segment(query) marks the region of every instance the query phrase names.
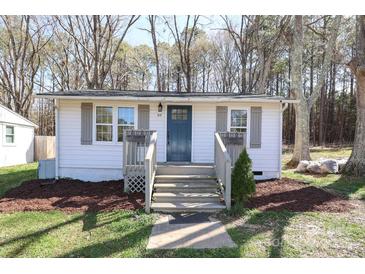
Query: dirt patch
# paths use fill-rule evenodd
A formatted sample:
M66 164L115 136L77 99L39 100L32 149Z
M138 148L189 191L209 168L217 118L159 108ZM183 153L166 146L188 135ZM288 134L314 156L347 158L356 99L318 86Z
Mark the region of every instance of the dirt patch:
M313 211L334 212L346 212L354 209L356 205L347 200L341 198L323 190L298 181L286 178L282 178L284 179L272 181L264 181L256 183L256 192L254 196L248 203L248 208L256 208L262 211L280 211L285 210L297 212Z
M125 209L132 210L143 208L144 204L144 195L141 193L129 194L123 193L123 181L111 181L94 183L75 180L70 180L62 179L57 181L47 180L36 180L25 182L20 186L10 190L0 200L0 212L31 211L38 211L61 210L67 212L87 212L108 211Z

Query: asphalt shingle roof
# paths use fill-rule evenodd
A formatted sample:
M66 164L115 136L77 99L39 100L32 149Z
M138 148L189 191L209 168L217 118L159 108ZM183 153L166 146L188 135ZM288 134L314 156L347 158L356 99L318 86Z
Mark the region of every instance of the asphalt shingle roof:
M275 100L285 100L286 98L279 96L275 96L263 94L251 94L229 93L207 92L195 92L189 93L183 92L179 93L175 92L168 92L146 91L120 90L94 90L89 89L85 90L77 90L61 91L45 93L38 93L37 95L44 97L61 96L70 97L74 96L75 97L131 97L170 97L174 98L183 97L219 97L242 98L272 99Z

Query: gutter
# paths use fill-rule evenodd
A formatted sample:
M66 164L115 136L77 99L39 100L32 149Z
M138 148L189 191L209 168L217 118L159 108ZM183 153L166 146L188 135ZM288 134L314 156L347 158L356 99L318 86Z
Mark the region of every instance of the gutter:
M279 161L279 177L281 180L282 174L282 147L283 139L282 141L283 125L283 112L288 108L289 104L288 102L281 102L284 103L284 106L280 105L280 124L279 131L280 129L279 136L279 156L280 154Z
M46 95L38 94L33 96L36 98L61 99L70 100L112 100L110 101L118 100L135 101L168 102L229 102L242 102L275 103L279 102L284 103L299 103L299 100L287 99L276 99L254 98L243 98L221 97L202 97L198 98L194 97L160 97L152 96L150 97L146 96L142 97L130 96L76 96L54 95Z
M55 134L56 138L55 151L56 152L55 159L55 179L57 180L59 177L59 100L57 99L55 99Z
M284 105L281 109L282 114L288 107L289 106L288 102L284 102ZM299 100L295 100L298 101L298 102L295 103L298 103L299 101Z

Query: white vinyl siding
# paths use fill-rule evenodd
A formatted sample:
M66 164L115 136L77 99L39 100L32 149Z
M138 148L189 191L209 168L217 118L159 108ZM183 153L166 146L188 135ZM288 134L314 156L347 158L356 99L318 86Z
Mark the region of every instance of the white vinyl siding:
M81 117L81 103L86 101L76 100L60 100L59 103L59 157L58 161L60 177L70 177L90 181L113 180L122 178L122 165L123 145L121 142L117 142L117 138L113 138L113 142L95 142L89 146L84 146L80 144L81 133L80 129ZM123 106L130 106L136 109L137 105L131 102L110 102L90 101L96 106L110 106L117 110L117 108ZM117 122L117 112L113 110L113 121ZM113 136L117 136L117 127L113 127ZM94 107L94 123L96 119L96 112ZM96 134L94 130L94 141L96 140ZM137 121L136 112L135 114L135 122Z
M216 106L213 104L205 104L202 103L198 104L194 104L192 110L193 114L192 115L193 119L192 124L192 161L198 163L212 163L214 160L214 136L216 125Z
M18 114L10 110L5 107L0 105L0 167L4 166L8 166L21 164L30 163L34 161L34 129L35 125L31 122Z
M10 134L9 125L0 123L0 161L0 166L9 166L13 165L29 163L34 161L34 128L32 127L20 125L12 125L13 131L15 135ZM10 143L9 136L13 135L12 141L14 142ZM5 131L8 129L8 132Z
M84 146L80 145L81 104L82 100L60 100L59 115L59 169L61 177L73 177L78 179L95 181L117 179L122 177L122 162L123 148L122 143L117 141L117 107L130 107L134 109L134 124L137 128L138 115L136 110L139 104L150 104L149 126L151 130L157 130L157 162L166 162L166 147L167 105L176 103L163 103L163 109L161 113L158 112L158 102L138 101L90 101L96 106L111 106L115 110L113 116L114 121L113 134L113 142L97 142L90 146ZM207 103L193 103L183 105L192 105L192 163L214 163L214 135L216 124L216 105L228 106L228 129L231 125L230 118L231 109L242 109L247 110L247 140L249 140L250 116L250 106L262 106L262 143L261 148L247 149L253 163L253 170L263 172L263 179L279 176L280 148L280 103L221 103L217 104Z

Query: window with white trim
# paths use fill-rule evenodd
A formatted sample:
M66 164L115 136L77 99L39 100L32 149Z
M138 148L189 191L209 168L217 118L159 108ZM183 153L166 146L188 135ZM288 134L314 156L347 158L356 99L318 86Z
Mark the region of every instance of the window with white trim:
M5 136L5 140L6 144L14 144L15 139L15 135L14 126L12 126L6 125Z
M247 110L231 110L231 117L230 132L247 132Z
M96 109L96 141L100 141L109 142L113 141L113 108L108 106L97 106Z
M118 107L118 142L122 142L123 140L123 134L126 129L133 129L135 128L134 115L134 108L132 107Z

